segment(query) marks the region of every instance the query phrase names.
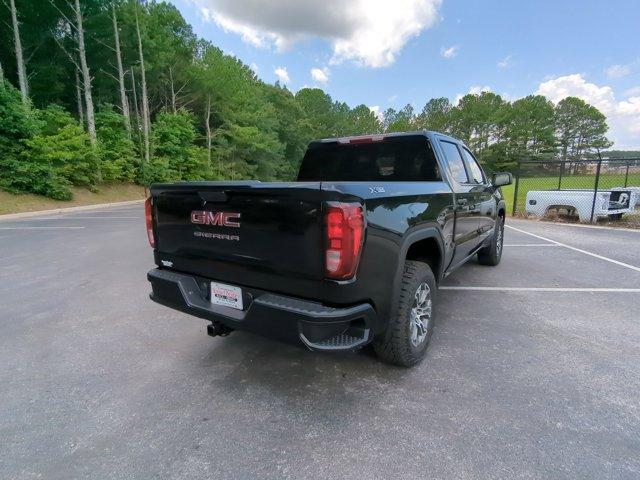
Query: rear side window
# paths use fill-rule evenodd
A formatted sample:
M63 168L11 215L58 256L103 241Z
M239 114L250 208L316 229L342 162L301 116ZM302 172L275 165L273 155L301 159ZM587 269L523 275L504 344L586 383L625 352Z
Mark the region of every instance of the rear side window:
M443 149L446 161L453 178L459 183L468 183L468 179L463 160L457 145L453 143L445 141L439 141Z
M469 150L463 147L462 151L465 158L470 169L471 179L473 183L481 184L485 183L485 178L482 172L482 170L474 156L473 156Z
M298 181L440 181L441 177L436 159L430 143L425 136L388 137L381 141L367 143L345 144L336 142L311 144L305 155L298 176Z

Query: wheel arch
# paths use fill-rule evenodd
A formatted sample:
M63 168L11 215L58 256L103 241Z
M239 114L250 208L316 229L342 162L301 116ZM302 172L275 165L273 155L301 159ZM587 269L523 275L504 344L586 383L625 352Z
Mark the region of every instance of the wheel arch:
M423 261L430 265L437 282L442 279L445 267L444 263L445 257L444 244L441 233L436 227L428 227L408 234L404 239L399 253L398 262L393 282L394 290L394 302L391 303L395 305L398 287L402 278L402 274L406 260L414 260Z
M428 227L412 232L405 236L399 251L398 262L393 281L393 288L391 302L391 313L396 311L399 299L400 286L404 269L405 262L408 260L416 260L423 261L431 267L437 285L443 277L445 266L445 255L444 242L440 231L435 227Z

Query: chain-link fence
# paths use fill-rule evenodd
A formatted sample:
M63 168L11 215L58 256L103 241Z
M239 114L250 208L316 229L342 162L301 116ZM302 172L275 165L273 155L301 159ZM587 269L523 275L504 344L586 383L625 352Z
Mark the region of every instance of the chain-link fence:
M568 220L574 219L583 222L609 222L640 227L640 158L614 159L604 159L567 161L557 160L523 161L518 164L515 174L512 211L514 215L523 215Z

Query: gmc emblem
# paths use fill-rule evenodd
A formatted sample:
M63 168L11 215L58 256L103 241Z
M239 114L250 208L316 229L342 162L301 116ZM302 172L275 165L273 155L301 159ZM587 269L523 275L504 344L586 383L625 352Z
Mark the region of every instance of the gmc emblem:
M191 211L191 223L195 224L231 227L240 228L240 222L238 221L241 217L241 213L225 212L197 211Z

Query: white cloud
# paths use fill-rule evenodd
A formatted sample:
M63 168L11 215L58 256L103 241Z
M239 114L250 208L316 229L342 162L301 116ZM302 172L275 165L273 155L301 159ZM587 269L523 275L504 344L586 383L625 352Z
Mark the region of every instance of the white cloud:
M505 57L497 63L497 66L502 69L504 69L508 68L511 64L511 60L512 56L510 55L508 55Z
M469 90L470 95L471 94L478 95L484 92L490 92L492 91L490 87L488 86L472 86Z
M626 90L625 89L624 95L628 97L636 96L640 96L640 86L636 86L638 87L633 87Z
M284 67L277 67L274 71L275 75L277 76L279 81L284 84L289 84L290 82L290 78L287 69Z
M545 96L555 103L569 96L574 96L580 98L603 111L611 111L613 105L615 101L612 88L608 86L599 86L595 84L586 82L581 74L572 74L551 79L540 84L536 93Z
M623 77L628 76L631 72L631 65L612 65L604 70L605 74L610 78L614 79Z
M254 45L252 46L260 47L265 46L262 37L254 30L244 25L239 24L225 17L219 15L212 9L205 7L201 7L200 11L204 20L214 22L226 31L232 31L241 35L244 42ZM204 1L198 3L213 3Z
M253 61L250 65L250 67L256 75L259 73L259 66L254 62Z
M383 113L382 113L379 105L374 105L376 106L369 106L369 110L377 117L379 121L383 121L384 117Z
M516 101L522 97L512 94L508 92L503 92L499 94L502 98L504 100L509 102L513 102Z
M581 74L574 74L548 80L540 84L536 94L544 95L553 102L557 103L568 96L575 96L596 107L606 115L610 129L608 136L615 144L616 148L640 148L640 96L633 96L621 101L617 101L613 89L609 86L600 86L586 81Z
M458 46L452 46L447 48L443 47L441 49L441 56L447 59L453 58L457 55L459 48Z
M210 10L207 7L201 6L199 9L202 17L205 21L209 21L213 20L213 17Z
M295 0L273 0L266 2L259 0L194 0L200 7L201 14L205 20L214 22L225 30L240 34L244 41L258 47L274 45L280 50L285 50L295 43L307 37L316 37L328 40L333 48L332 64L348 60L371 67L381 67L390 65L408 41L439 20L438 10L443 0L397 0L393 2L386 0L326 0L322 2Z
M314 81L321 83L326 83L329 81L329 77L330 73L329 69L325 67L325 68L322 69L318 68L312 68L311 71L311 75Z
M490 92L492 91L490 87L488 86L472 86L466 94L461 93L457 94L454 100L454 105L457 105L463 97L467 94L478 95L479 95L484 92Z
M632 97L624 101L619 102L618 106L618 110L620 114L625 115L636 115L640 116L640 96L636 97ZM637 122L634 131L640 134L640 122Z

